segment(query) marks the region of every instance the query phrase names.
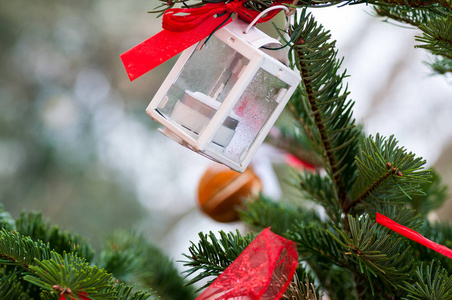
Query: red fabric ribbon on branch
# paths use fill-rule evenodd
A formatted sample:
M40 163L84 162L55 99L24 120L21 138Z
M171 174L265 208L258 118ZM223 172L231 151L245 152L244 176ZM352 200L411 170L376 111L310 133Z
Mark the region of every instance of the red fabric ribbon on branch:
M379 213L376 213L376 222L408 238L429 248L439 253L448 257L448 258L452 258L452 250L442 245L436 243L426 238L417 232L407 227L402 225L383 215Z
M191 46L208 36L218 29L232 21L230 17L232 13L236 13L239 18L247 22L251 22L260 12L251 10L243 6L244 0L235 0L232 2L209 3L201 7L193 8L174 8L166 10L163 16L162 26L163 30L140 44L122 54L121 58L131 81L137 78ZM268 21L277 14L280 10L275 10L269 12L257 21L259 23ZM289 1L275 1L271 6L289 2Z
M269 228L263 230L237 258L196 300L231 300L236 299L245 300L277 300L281 298L292 280L296 268L298 264L297 259L297 252L295 243L271 232Z

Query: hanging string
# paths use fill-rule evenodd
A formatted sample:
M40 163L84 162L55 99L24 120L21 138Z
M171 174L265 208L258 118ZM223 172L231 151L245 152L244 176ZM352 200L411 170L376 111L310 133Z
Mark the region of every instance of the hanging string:
M302 26L300 24L295 30L292 35L290 39L286 43L286 44L279 47L273 48L262 46L261 48L268 50L280 50L290 45L293 41L293 40ZM304 19L306 15L306 11L308 7L310 4L311 0L309 0L307 4L306 5L305 10L303 10L299 23L301 23ZM283 31L286 32L290 23L289 19L287 17L287 22L286 26ZM256 19L260 17L262 15L259 15Z
M185 1L181 1L185 7L189 9L190 8L186 3Z
M207 37L204 43L204 44L208 42L211 37L213 36L215 32L219 29L231 18L233 13L230 13L228 17L218 26L214 29L212 33ZM227 13L227 12L222 13L224 14L218 15L216 16L219 17L220 17Z
M277 6L272 6L259 13L252 21L248 26L244 32L246 35L250 29L258 22L260 18L269 12L277 9L284 10L287 17L285 29L284 27L283 32L287 32L290 22L289 18L291 10L287 6L283 5L275 5ZM281 46L276 48L272 48L263 46L261 48L268 50L278 50L282 49L286 47L292 43L294 38L297 34L301 27L302 26L298 26L295 30L290 39L285 44ZM229 13L229 15L220 25L215 28L212 32L206 39L204 42L205 45L215 33L218 30L226 23L230 20L234 11ZM304 19L306 14L306 10L304 10L301 16L300 23ZM225 15L229 11L225 11L225 12L221 14L217 14L216 17L221 17ZM213 1L210 3L219 3L224 1L220 0L218 1ZM312 0L309 0L306 5L306 9L309 5ZM299 2L296 0L293 2Z
M277 5L268 8L261 12L248 26L244 32L246 34L247 34L251 27L264 15L268 12L273 10L280 9L285 11L287 16L290 11L288 7L284 5ZM290 23L288 22L287 22L288 24Z

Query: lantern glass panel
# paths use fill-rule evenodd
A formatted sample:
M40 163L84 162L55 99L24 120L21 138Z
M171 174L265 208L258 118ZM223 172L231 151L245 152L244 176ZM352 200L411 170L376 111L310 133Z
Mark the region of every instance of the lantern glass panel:
M200 50L195 50L181 71L178 77L169 89L158 106L157 110L160 114L174 123L180 125L182 129L196 140L201 132L208 124L238 79L241 73L249 63L248 59L212 35L207 43L204 44ZM219 131L219 135L227 133L231 138L238 121L232 116L226 119ZM222 146L224 146L229 143L230 139L219 136L212 140ZM201 69L200 66L209 66Z
M230 143L224 148L223 153L226 157L238 163L240 163L269 118L276 108L280 100L283 99L289 87L289 85L270 73L260 68L236 104L233 109L233 114L238 116L239 121L235 129L235 133ZM222 132L218 132L213 141L219 138ZM216 145L211 144L212 150L216 149Z

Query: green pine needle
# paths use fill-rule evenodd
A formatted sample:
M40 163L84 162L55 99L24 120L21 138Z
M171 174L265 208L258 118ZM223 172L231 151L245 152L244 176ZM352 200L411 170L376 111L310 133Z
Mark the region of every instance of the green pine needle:
M311 139L314 147L323 158L324 162L324 168L331 179L335 190L332 194L337 202L342 206L348 201L350 188L356 178L356 168L352 161L358 150L358 142L361 132L355 125L355 121L352 116L353 101L347 99L349 93L344 85L344 80L347 76L345 72L339 71L343 59L338 59L335 47L335 41L331 41L329 31L327 31L309 14L300 21L296 21L289 30L291 38L294 42L289 57L293 57L293 63L300 72L302 80L299 90L291 99L290 103L294 115Z
M240 216L242 221L259 231L267 227L271 227L272 232L283 236L296 224L303 223L319 223L321 222L320 218L314 210L297 207L288 203L282 202L281 201L277 202L273 201L268 198L261 196L260 198L246 203L244 209L240 211Z
M447 271L437 262L433 261L429 264L421 263L416 271L414 280L410 281L405 281L400 287L408 292L407 299L416 299L421 300L425 299L444 300L452 300L452 276L448 276Z
M58 226L51 226L48 221L44 220L41 213L32 211L28 213L22 212L19 219L16 220L16 230L23 235L28 236L34 240L40 240L50 245L51 249L59 253L68 252L66 253L76 252L78 256L83 257L91 262L94 258L95 252L89 243L85 239L78 235L74 234L69 231L63 231L58 228Z
M394 202L400 201L406 199L412 200L412 196L425 196L425 193L420 186L426 183L431 179L430 171L421 169L426 162L420 158L416 158L413 153L409 153L402 147L397 146L397 140L392 136L387 139L377 134L375 138L371 136L363 141L361 145L359 154L356 158L356 163L359 173L359 175L352 192L352 202L346 208L346 212L358 204L364 204L375 201Z
M182 263L188 268L185 272L187 277L188 277L196 273L198 274L187 283L192 284L201 280L212 276L217 277L235 260L252 241L254 237L252 233L243 236L237 231L234 233L231 232L227 234L221 230L219 239L211 232L208 234L199 233L200 240L196 246L192 241L192 245L189 248L189 254L183 254L188 259ZM198 289L198 291L209 285L214 280L212 279L207 282L204 286Z
M194 289L185 285L184 281L173 262L159 249L150 243L141 235L128 232L122 230L114 233L107 241L105 249L100 256L100 265L108 271L112 273L115 278L122 282L133 283L141 288L152 288L161 297L166 300L175 300L182 299L189 300L195 298Z
M407 241L388 234L388 229L373 222L370 218L364 215L358 218L348 216L348 220L350 225L350 232L348 233L337 228L333 231L328 231L330 235L341 247L342 256L351 270L358 271L364 276L373 290L376 291L382 288L396 292L396 285L404 280L408 279L414 267L412 253Z
M452 60L452 13L447 17L439 17L431 19L428 22L421 25L418 27L423 31L423 35L416 37L416 40L423 43L423 45L419 45L416 47L427 49L435 55L439 55Z
M31 238L14 231L11 232L4 229L0 230L0 264L17 266L27 271L31 265L35 264L36 260L50 259L50 249L49 245L44 243L41 241L33 241Z
M41 289L58 293L59 290L68 291L67 294L71 294L78 295L85 292L91 299L112 299L113 293L111 287L115 286L115 281L113 277L104 270L94 266L90 266L84 259L77 257L74 253L61 255L52 251L50 259L40 261L36 260L36 265L30 267L34 274L25 276L24 279L25 280L41 288Z

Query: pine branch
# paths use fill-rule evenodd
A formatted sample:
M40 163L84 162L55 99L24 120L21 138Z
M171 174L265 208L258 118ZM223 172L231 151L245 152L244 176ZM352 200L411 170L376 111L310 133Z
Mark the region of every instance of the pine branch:
M427 183L431 177L429 171L421 169L425 162L420 158L416 158L413 153L409 153L402 147L397 147L397 142L392 136L387 139L377 134L376 138L370 137L365 139L361 146L359 155L356 159L356 164L359 171L359 177L354 186L352 194L353 200L345 207L345 211L349 212L352 208L368 199L373 200L390 202L402 199L411 199L415 195L426 195L421 189L421 185Z
M122 282L133 283L142 288L152 288L160 296L166 300L175 300L182 299L189 300L195 298L194 291L191 287L184 286L186 285L172 261L157 248L147 241L143 236L123 231L117 231L107 242L105 249L101 254L101 261L100 265Z
M300 278L304 278L304 282L300 281L299 274L295 273L294 277L285 294L283 295L282 299L287 300L319 300L323 298L320 292L317 292L312 280L306 275Z
M318 225L312 225L298 224L295 228L288 233L288 237L293 241L297 243L298 252L301 259L305 260L309 267L315 274L320 283L320 287L328 292L329 297L339 300L350 299L355 299L354 289L356 284L352 281L353 274L348 268L347 262L343 254L340 250L340 246L337 241L331 238L324 224Z
M29 267L33 271L33 275L26 275L23 279L39 287L44 290L69 295L75 295L86 294L88 297L96 299L111 299L113 293L111 289L115 284L114 278L104 270L88 264L84 259L77 257L74 253L61 255L55 252L51 252L51 258L47 260L35 261L36 265Z
M6 268L0 268L0 299L23 300L32 300L29 295L25 290L20 281L19 276L16 272L7 271Z
M407 291L409 299L417 299L421 300L423 299L448 300L452 299L452 276L448 276L447 271L438 263L433 261L428 265L422 264L416 269L415 278L412 282L405 281L401 288Z
M378 0L374 1L368 1L371 2L369 3L382 5L387 4L392 5L407 6L415 8L424 7L439 6L445 8L449 10L452 10L452 4L450 0Z
M438 173L432 169L428 170L432 176L429 183L427 182L421 185L421 189L426 195L416 195L412 196L411 206L422 215L427 216L429 212L435 210L440 207L444 203L448 196L448 187L440 181L441 179Z
M426 24L431 18L446 17L451 12L447 10L437 7L423 7L415 8L407 6L393 5L382 5L374 7L374 11L377 16L383 17L416 27L420 26L422 24Z
M404 204L400 204L388 205L388 203L373 202L373 203L367 206L366 207L365 211L361 212L362 215L364 213L370 216L376 216L377 212L386 216L398 223L417 231L419 229L424 225L424 220L418 212L408 207Z
M134 291L134 287L128 286L124 284L120 284L113 289L113 295L114 299L123 300L146 300L153 296L155 292L147 291ZM154 296L153 299L155 299Z
M291 102L295 116L305 128L311 131L307 136L312 136L312 143L324 160L324 168L334 183L335 191L333 195L343 208L349 200L349 190L356 178L356 167L351 163L357 152L357 140L361 133L356 127L352 114L353 101L347 99L349 92L343 88L343 82L346 76L345 72L339 73L342 60L338 60L334 41L330 41L330 34L314 21L313 17L309 15L298 24L297 20L290 30L294 44L291 50L293 54L295 66L299 69L302 79L298 96L292 97Z
M322 173L300 172L297 179L302 192L305 194L308 199L317 203L322 206L333 223L337 224L341 218L341 210L339 204L336 200L334 192L334 185L330 178L322 175Z
M440 222L430 223L427 220L419 230L420 233L427 238L437 243L445 246L452 249L452 224L445 222ZM452 260L445 256L424 246L414 242L412 242L411 245L412 249L415 251L416 255L420 261L430 261L435 260L440 262L448 271L452 270Z
M416 39L418 41L424 43L424 45L419 45L415 47L427 49L435 55L440 55L448 59L452 59L452 12L447 18L442 17L434 18L430 19L428 23L421 24L419 27L423 32L423 36L417 36Z
M376 291L396 294L397 284L401 283L409 277L414 267L414 262L412 256L410 247L401 239L388 234L388 229L377 224L370 220L370 218L363 216L357 219L349 215L350 232L348 233L336 228L335 231L329 231L331 237L341 246L339 251L343 253L349 268L357 274L361 275L366 278L367 283L370 287L373 295ZM375 280L379 283L375 285ZM383 290L380 289L383 285ZM357 290L361 289L358 286Z
M58 226L50 226L48 221L43 220L41 212L31 212L28 213L22 212L20 218L16 220L16 230L20 232L22 235L27 236L34 240L40 240L50 245L51 249L59 253L68 252L66 253L76 252L78 256L83 257L89 261L93 260L95 253L94 249L91 246L85 239L68 231L63 231L58 228Z
M387 5L409 6L414 8L425 7L439 6L452 11L452 5L450 0L416 0L412 1L404 0L299 0L286 5L290 7L299 8L308 8L306 7L318 8L334 6L338 6L362 4ZM176 6L180 6L192 8L202 6L208 3L217 3L220 1L210 0L161 0L162 4L153 9L150 13L159 13L159 17L168 9ZM273 0L247 0L244 5L247 8L252 10L261 12L276 2ZM221 1L227 3L232 2L229 0Z
M327 229L324 224L317 225L311 224L308 225L304 224L297 224L287 234L289 239L297 243L298 252L301 256L308 257L311 255L322 257L328 260L332 263L345 268L347 265L345 259L343 259L343 254L340 250L340 246L335 239L331 239Z
M435 57L433 62L428 63L433 70L435 72L440 75L451 74L452 74L452 59L450 59L442 57Z
M240 212L241 220L252 227L260 231L265 228L270 227L274 233L285 236L288 231L295 225L303 222L308 223L320 223L321 221L319 216L314 211L298 207L282 202L275 202L261 195L260 199L253 201L247 202L244 209L239 211Z
M35 260L42 260L50 258L50 248L48 244L45 244L41 241L34 241L29 237L23 235L15 231L11 232L2 229L0 232L0 264L17 266L21 268L25 271L28 271L31 265L35 264Z
M146 300L150 299L154 300L159 298L156 298L153 292L149 291L134 291L134 287L124 285L123 283L112 288L112 295L110 299L121 300ZM74 294L71 295L67 294L61 294L61 291L43 291L40 296L39 300L63 300L61 299L70 300L82 300L89 299L95 300L99 298L87 298L86 294L81 294L78 296ZM26 298L28 300L32 299Z
M187 283L192 284L210 276L219 276L243 251L252 241L255 237L251 234L247 234L246 236L242 236L239 232L226 234L226 233L220 230L220 239L217 239L211 231L209 235L201 233L199 233L200 239L198 245L192 244L189 249L190 254L183 254L188 260L183 262L188 268L185 272L187 277L188 277L198 272L198 274ZM209 285L214 280L211 280L202 287L197 290L200 290Z

